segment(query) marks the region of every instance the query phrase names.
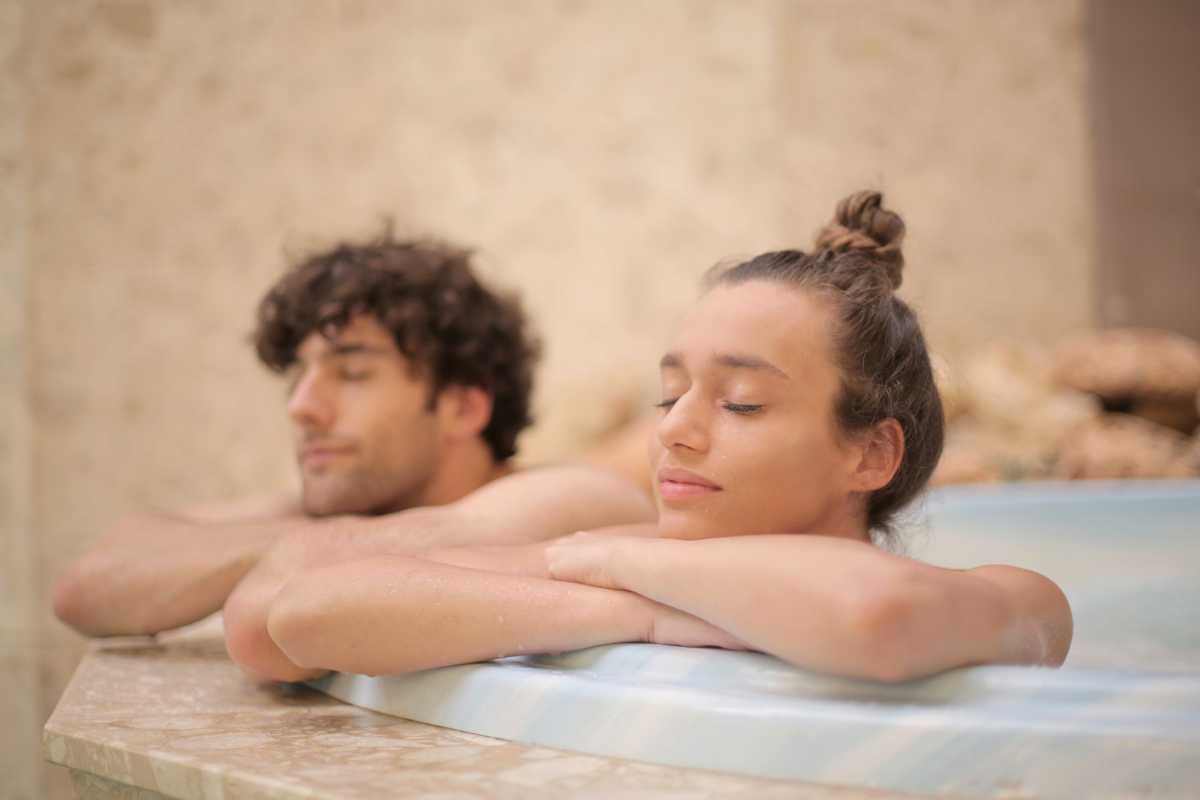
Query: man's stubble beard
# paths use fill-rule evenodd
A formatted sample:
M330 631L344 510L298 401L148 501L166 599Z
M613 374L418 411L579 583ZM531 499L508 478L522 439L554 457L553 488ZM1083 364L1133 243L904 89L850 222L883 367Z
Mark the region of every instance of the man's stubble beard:
M346 473L321 475L310 478L306 477L302 480L302 504L307 514L316 517L343 515L373 515L398 510L395 495L387 491L388 487L379 485L385 482L372 477L368 470L357 469Z
M315 517L343 515L379 515L403 510L418 505L421 494L432 478L432 468L418 470L423 475L397 475L390 471L373 466L360 464L344 471L311 477L302 476L302 505L306 513Z

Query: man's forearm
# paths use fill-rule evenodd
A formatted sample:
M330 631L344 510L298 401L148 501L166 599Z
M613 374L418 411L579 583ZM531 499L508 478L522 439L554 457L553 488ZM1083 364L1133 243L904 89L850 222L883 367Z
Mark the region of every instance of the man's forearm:
M315 568L370 558L409 556L429 550L436 543L459 543L470 526L463 525L453 507L415 509L379 517L341 517L310 521L293 526L287 535L280 538L229 595L224 607L226 645L231 657L246 672L263 679L287 681L303 680L321 673L300 667L291 661L271 638L267 626L272 604L279 591L293 578Z
M54 587L54 610L60 619L85 634L95 636L154 633L187 624L219 610L232 589L270 546L294 524L288 520L266 520L246 523L210 524L187 521L174 515L149 513L129 516L65 571Z
M438 549L536 543L585 528L644 522L653 516L653 509L637 489L600 470L576 466L524 471L496 481L457 502L443 506L416 508L381 517L332 520L320 523L324 529L310 536L304 527L281 542L233 593L225 607L226 642L231 655L248 673L277 680L299 680L312 674L289 661L271 638L267 630L268 614L276 594L292 577L314 567L386 556L412 556Z
M526 653L562 651L615 642L644 640L652 628L653 604L630 593L532 577L504 574L408 558L382 557L312 570L290 581L273 599L268 625L271 636L292 665L305 669L328 669L373 674L399 673Z

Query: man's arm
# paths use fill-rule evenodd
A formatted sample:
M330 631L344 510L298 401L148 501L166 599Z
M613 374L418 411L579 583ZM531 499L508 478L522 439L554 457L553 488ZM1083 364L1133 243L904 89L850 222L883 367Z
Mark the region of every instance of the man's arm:
M297 499L280 496L248 499L176 512L149 512L127 515L60 575L53 589L53 606L58 618L84 634L96 636L152 633L190 623L219 609L236 583L272 543L302 518Z
M624 525L653 522L657 516L653 501L636 486L607 470L594 466L575 464L526 469L492 482L450 505L424 509L435 517L445 517L449 525L439 524L439 536L427 542L428 546L471 546L483 544L514 544L542 541L578 531ZM399 529L404 536L412 534Z
M307 572L291 580L274 598L268 621L269 632L290 665L283 672L265 677L291 679L296 674L315 675L329 669L368 674L394 674L521 654L557 652L610 643L644 641L684 645L743 646L734 638L696 618L632 593L525 575L499 572L410 558L387 556L335 565ZM514 564L497 550L501 570ZM471 558L478 565L487 560L477 551Z
M277 593L294 577L317 567L385 556L411 556L437 549L535 543L588 528L648 522L654 518L654 507L639 489L603 470L585 466L559 466L519 472L487 485L459 501L443 506L417 508L384 517L330 521L322 530L303 526L277 543L257 567L236 587L225 606L226 644L232 658L248 673L273 680L302 680L315 674L290 661L268 634L268 617ZM364 579L376 578L378 573L368 572Z
M863 542L809 535L744 536L695 541L618 539L581 535L547 547L548 571L557 578L632 591L697 616L756 648L806 668L885 681L906 680L955 667L981 663L1062 664L1069 648L1072 629L1070 607L1060 588L1043 576L1013 567L988 566L966 571L944 569L894 556Z
M389 556L319 568L291 579L272 601L267 630L285 658L296 667L308 670L335 670L369 674L394 674L519 654L577 649L604 643L644 640L651 628L652 603L630 593L553 580L486 571L409 558ZM290 677L289 671L265 677Z

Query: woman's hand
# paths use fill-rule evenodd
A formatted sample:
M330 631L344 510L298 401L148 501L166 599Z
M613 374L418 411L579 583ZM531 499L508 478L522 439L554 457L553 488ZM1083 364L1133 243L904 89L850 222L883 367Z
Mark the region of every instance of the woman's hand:
M629 537L598 534L589 532L580 532L552 541L545 546L545 559L549 576L557 580L575 582L603 588L624 589L613 570L614 556L620 548L643 541Z
M629 590L623 579L622 564L638 557L638 550L656 541L647 537L580 532L551 542L545 546L545 559L550 578L616 590ZM682 646L713 647L740 650L749 649L745 643L723 630L691 614L646 598L650 613L650 627L644 639L650 643Z

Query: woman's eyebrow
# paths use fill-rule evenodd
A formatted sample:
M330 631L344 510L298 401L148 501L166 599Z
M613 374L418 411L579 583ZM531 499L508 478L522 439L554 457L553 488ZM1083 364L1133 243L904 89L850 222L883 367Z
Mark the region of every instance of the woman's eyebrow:
M714 359L718 365L728 368L737 369L747 369L759 371L763 371L786 380L790 380L790 376L777 366L765 359L752 355L732 353L720 353Z
M767 360L760 357L746 354L730 353L722 353L716 355L713 360L719 366L732 369L746 369L764 372L787 380L791 380L790 376L776 365ZM660 361L660 369L685 369L682 358L675 352L665 354Z

